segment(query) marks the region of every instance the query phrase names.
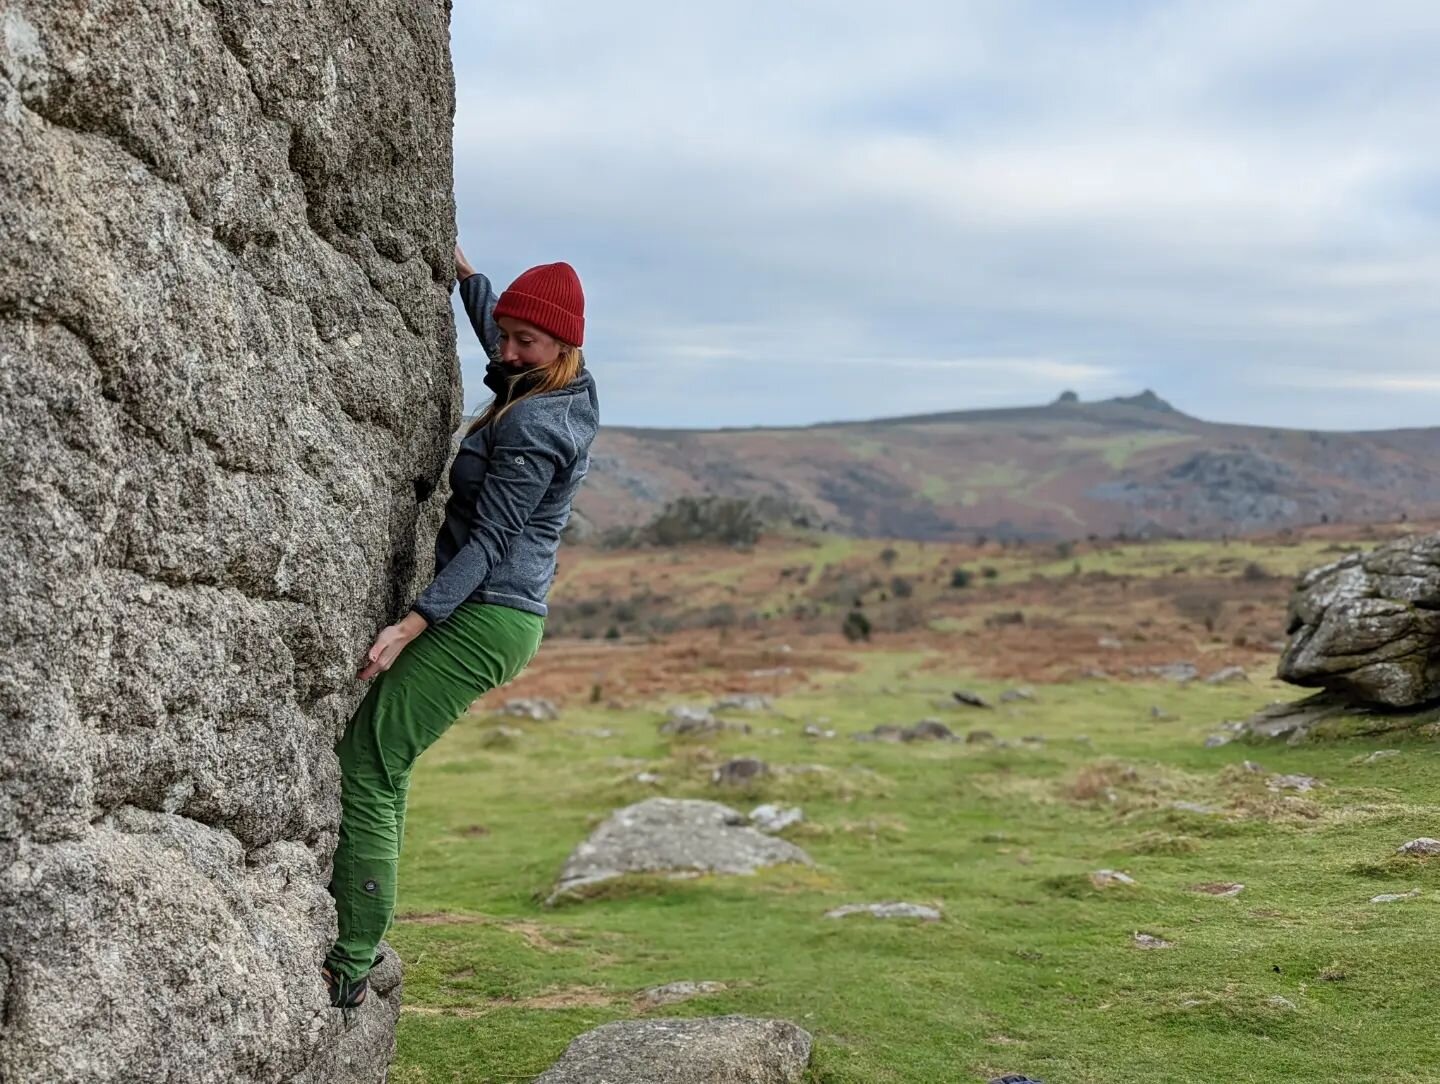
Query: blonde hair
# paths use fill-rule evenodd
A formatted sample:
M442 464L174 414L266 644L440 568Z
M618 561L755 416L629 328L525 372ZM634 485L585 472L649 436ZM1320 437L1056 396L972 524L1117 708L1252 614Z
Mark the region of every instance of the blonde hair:
M467 430L468 435L499 420L518 403L530 397L564 388L579 376L584 367L584 357L581 348L561 342L559 355L556 361L543 369L543 375L533 388L497 407L498 397L490 402ZM512 383L528 374L522 373L510 378Z

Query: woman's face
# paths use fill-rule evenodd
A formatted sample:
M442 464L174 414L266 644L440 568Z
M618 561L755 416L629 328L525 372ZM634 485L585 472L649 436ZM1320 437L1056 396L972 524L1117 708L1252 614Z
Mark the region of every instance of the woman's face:
M554 364L561 355L561 343L556 338L526 322L506 316L497 320L501 330L499 346L501 361L508 366L519 369L529 369L544 368Z

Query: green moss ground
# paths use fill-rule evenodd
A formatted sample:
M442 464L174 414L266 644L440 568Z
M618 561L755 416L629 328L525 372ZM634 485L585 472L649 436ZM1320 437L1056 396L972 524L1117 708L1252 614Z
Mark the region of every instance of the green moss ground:
M639 1015L633 995L649 986L683 979L725 981L729 990L659 1011L673 1016L742 1013L788 1017L815 1035L812 1084L933 1084L1022 1071L1057 1084L1371 1081L1392 1083L1440 1080L1440 1042L1434 1026L1440 861L1397 858L1396 846L1416 836L1440 834L1433 802L1440 776L1431 738L1361 737L1304 745L1202 747L1204 736L1281 694L1274 686L1184 687L1097 682L1037 688L1038 700L980 712L935 707L951 685L916 668L921 657L866 651L866 667L751 720L756 730L701 746L658 736L659 711L570 710L558 723L521 723L522 736L496 745L489 718L462 719L414 772L398 922L390 937L408 964L395 1084L528 1081L557 1058L572 1037L603 1022ZM567 854L609 810L655 794L720 798L745 811L763 799L802 804L808 821L788 833L818 864L737 878L633 882L585 902L548 910L539 903ZM1011 746L853 742L850 731L937 715L959 731L983 726ZM750 792L720 792L706 781L712 763L737 754L829 770L777 774ZM940 923L822 918L836 904L903 899L942 907ZM1313 774L1328 785L1304 795L1276 794L1240 763L1251 758L1270 772ZM1136 887L1095 890L1087 875L1100 868L1125 870ZM1247 885L1236 899L1191 892L1189 885L1221 881ZM801 725L823 716L842 736L830 741L802 738ZM1417 889L1423 895L1393 905L1368 903L1374 894ZM1133 948L1136 930L1174 942L1172 949ZM658 788L632 782L645 769L664 777ZM1180 801L1218 807L1218 814L1175 810ZM1402 755L1367 764L1377 748L1399 748ZM1152 704L1178 718L1153 720Z

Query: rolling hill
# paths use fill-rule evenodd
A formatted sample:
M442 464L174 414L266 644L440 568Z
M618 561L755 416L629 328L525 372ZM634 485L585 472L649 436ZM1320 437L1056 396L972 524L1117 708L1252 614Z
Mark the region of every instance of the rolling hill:
M789 428L694 430L603 428L593 450L592 473L577 505L583 518L598 529L645 522L669 501L682 496L769 497L792 503L833 530L852 535L919 539L1016 538L1237 534L1319 522L1375 522L1440 516L1440 428L1366 432L1325 432L1212 423L1187 415L1148 390L1137 396L1085 403L1068 393L1046 406L945 413Z

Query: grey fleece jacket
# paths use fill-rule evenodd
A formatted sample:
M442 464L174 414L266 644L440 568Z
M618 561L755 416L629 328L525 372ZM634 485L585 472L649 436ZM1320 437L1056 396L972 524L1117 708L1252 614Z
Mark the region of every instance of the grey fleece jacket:
M451 493L435 550L436 576L411 606L432 625L442 622L464 601L497 604L544 616L548 613L546 597L554 576L561 533L569 519L572 501L589 468L589 449L599 425L598 401L593 378L586 369L565 388L521 399L498 421L462 438L450 472ZM459 287L468 316L488 355L497 357L499 331L492 314L497 299L487 277L477 274L464 279Z

